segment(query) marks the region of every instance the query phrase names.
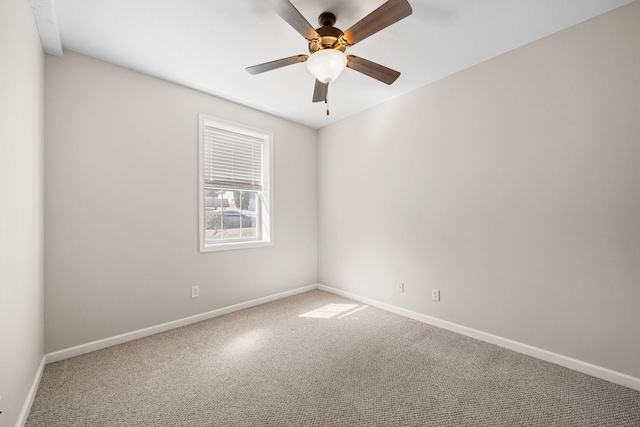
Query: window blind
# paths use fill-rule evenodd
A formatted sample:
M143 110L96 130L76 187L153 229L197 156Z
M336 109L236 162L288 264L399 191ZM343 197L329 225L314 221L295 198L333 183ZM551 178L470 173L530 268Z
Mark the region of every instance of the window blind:
M210 126L205 123L203 130L204 142L204 183L208 185L225 188L237 188L257 190L261 191L263 187L263 173L262 169L263 161L263 139Z

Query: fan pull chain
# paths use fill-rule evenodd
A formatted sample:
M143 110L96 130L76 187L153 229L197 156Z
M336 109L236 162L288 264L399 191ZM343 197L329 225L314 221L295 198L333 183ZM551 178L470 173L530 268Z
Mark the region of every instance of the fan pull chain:
M326 111L326 115L329 116L330 114L328 100L328 95L329 83L327 83L327 86L325 94L325 104L327 109Z

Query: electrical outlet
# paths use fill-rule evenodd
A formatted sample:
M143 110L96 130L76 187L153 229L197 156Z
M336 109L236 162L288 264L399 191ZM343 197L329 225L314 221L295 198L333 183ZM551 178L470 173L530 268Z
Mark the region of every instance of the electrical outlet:
M398 286L398 292L400 293L404 293L404 283L400 283Z
M191 289L191 298L197 298L201 295L200 294L199 286L192 286Z
M432 290L431 296L433 301L440 301L440 291L438 290Z

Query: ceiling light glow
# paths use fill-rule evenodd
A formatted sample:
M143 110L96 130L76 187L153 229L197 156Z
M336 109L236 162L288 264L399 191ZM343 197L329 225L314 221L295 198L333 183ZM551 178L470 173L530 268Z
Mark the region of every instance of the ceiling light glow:
M308 70L321 82L328 83L335 81L347 65L347 59L345 54L339 50L331 49L324 49L316 52L311 55L306 62Z

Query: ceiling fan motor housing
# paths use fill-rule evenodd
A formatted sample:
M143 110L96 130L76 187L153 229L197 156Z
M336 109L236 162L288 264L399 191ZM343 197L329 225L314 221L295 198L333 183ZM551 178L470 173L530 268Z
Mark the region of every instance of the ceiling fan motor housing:
M318 21L321 26L315 30L321 38L321 42L319 43L309 42L309 52L314 53L320 50L329 49L334 49L343 52L346 50L346 46L340 43L339 39L343 32L339 29L333 26L336 22L336 18L334 14L329 12L324 12L319 16Z

